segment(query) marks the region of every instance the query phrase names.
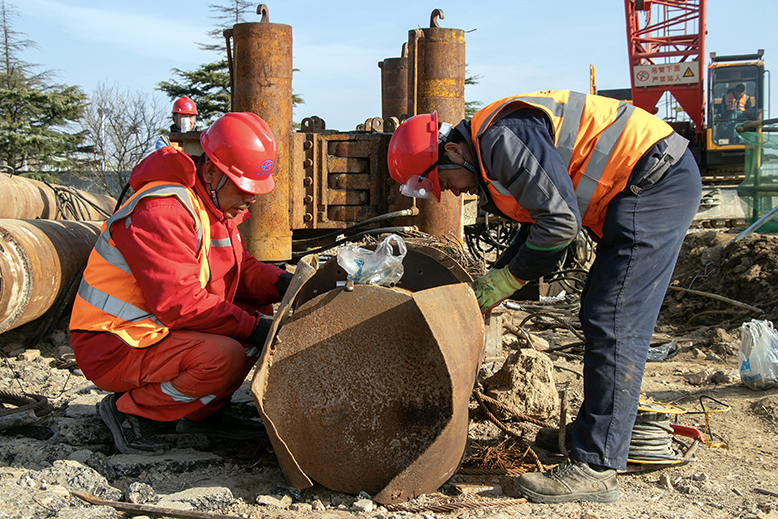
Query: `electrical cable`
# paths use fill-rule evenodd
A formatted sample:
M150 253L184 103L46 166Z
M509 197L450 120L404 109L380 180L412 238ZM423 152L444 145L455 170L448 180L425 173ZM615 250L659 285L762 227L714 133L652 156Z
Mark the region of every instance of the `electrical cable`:
M412 216L418 215L418 209L414 207L414 208L405 209L376 216L342 229L331 232L324 235L310 238L298 239L293 239L292 244L303 244L321 241L344 234L346 232L374 223L397 217Z
M55 186L44 180L43 183L50 188L54 192L58 210L65 219L69 215L77 221L85 221L90 220L86 206L90 206L96 211L106 218L110 217L109 213L83 196L74 189L69 187Z
M121 207L123 199L130 187L130 185L129 181L128 181L123 188L117 200L117 202L114 209L114 213Z
M328 250L346 242L356 241L365 236L377 234L387 233L410 232L419 230L414 226L405 226L401 227L386 227L359 232L335 241L329 244L314 249L310 249L303 251L293 251L292 256L302 256L310 254L316 254Z

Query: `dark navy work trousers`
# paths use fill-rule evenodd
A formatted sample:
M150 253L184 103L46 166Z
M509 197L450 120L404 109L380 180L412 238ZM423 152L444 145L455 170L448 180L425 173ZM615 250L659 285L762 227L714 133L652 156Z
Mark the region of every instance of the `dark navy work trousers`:
M701 196L701 177L691 152L687 150L680 160L670 168L656 184L640 189L637 193L629 186L609 203L603 228L603 236L597 244L595 260L585 283L581 298L580 318L586 340L584 359L584 399L574 424L571 457L589 463L619 469L626 468L629 445L636 415L643 373L650 342L664 297L685 235L698 208ZM523 225L514 241L492 267L499 268L507 265L527 238L530 229Z
M581 295L580 318L586 340L583 367L584 399L573 426L571 457L588 463L625 470L632 429L634 425L643 374L649 346L659 312L687 231L699 205L701 194L700 173L691 153L687 150L680 160L670 168L658 182L635 193L629 186L609 203L601 240L597 243L595 259Z

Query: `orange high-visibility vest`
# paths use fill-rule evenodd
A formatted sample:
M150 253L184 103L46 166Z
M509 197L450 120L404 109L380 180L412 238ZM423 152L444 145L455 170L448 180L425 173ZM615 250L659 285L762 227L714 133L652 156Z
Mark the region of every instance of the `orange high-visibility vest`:
M140 200L146 197L161 197L176 196L193 216L198 240L198 260L200 264L199 281L204 289L210 280L210 270L207 259L210 246L210 226L208 214L200 199L190 188L167 182L152 182L146 185L125 203L112 217L105 221L95 246L90 255L74 304L71 317L70 328L77 331L102 332L113 334L130 346L137 348L144 348L154 345L169 335L169 329L161 323L148 308L135 280L122 254L116 247L110 232L111 224L131 215Z
M749 99L748 95L744 93L739 97L741 98L736 98L733 92L728 92L725 98L726 108L727 111L746 111L746 105Z
M625 188L633 168L648 149L674 132L669 125L654 116L627 103L613 99L567 91L542 91L510 97L496 101L475 113L471 121L471 134L481 174L495 206L507 216L519 222L533 222L527 210L521 207L511 193L497 181L488 177L482 163L480 138L495 121L517 109L530 107L542 110L549 118L554 128L554 142L573 183L583 225L600 237L608 202Z

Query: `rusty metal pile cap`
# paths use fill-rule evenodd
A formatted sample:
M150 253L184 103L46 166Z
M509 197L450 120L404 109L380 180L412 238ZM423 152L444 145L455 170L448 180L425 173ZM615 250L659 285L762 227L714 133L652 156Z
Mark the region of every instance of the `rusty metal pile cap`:
M281 327L271 346L265 349L251 389L288 482L301 489L315 482L333 490L349 493L369 492L377 502L387 504L402 501L436 490L456 471L465 449L468 421L467 407L484 343L484 329L478 306L470 288L462 282L414 292L402 289L363 285L326 291L299 306Z

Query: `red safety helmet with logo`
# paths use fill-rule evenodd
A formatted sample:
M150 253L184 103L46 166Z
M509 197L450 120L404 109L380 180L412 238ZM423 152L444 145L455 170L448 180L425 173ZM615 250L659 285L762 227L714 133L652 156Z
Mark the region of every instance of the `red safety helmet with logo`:
M196 105L193 100L185 96L175 100L172 111L173 114L192 115L198 115Z
M440 202L441 191L438 176L438 149L439 137L437 111L430 114L421 114L411 117L402 123L394 133L390 141L387 154L388 167L391 177L402 184L400 191L403 195L419 198L429 198L430 191Z
M257 114L246 112L230 112L219 118L207 129L201 133L200 140L203 150L216 167L225 174L243 191L259 195L269 193L274 187L273 171L277 156L276 142L268 125Z

